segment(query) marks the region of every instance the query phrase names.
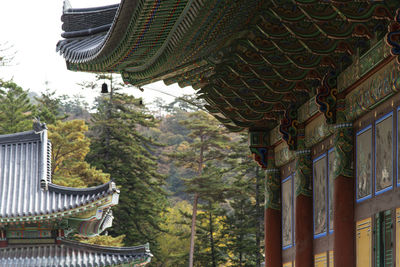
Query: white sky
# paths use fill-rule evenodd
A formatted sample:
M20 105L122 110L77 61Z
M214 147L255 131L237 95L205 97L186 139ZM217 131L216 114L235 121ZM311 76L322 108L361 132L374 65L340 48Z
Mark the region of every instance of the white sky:
M45 90L45 82L48 81L49 88L56 91L58 95L67 94L69 95L80 94L86 97L90 103L100 90L83 90L76 84L79 82L93 80L94 74L67 71L63 57L56 52L56 43L61 39L61 20L63 0L42 0L38 1L26 0L0 0L0 43L8 42L16 53L12 66L0 67L0 78L7 80L13 78L15 82L25 89L39 93ZM182 88L175 84L167 87L162 81L143 87L155 88L173 95L179 96L183 94L193 94L194 90L190 87ZM172 101L173 98L157 92L145 89L143 93L133 87L130 91L135 97L143 97L146 104L151 103L154 97L162 97L167 102ZM70 0L72 7L90 7L117 3L120 1L114 0Z

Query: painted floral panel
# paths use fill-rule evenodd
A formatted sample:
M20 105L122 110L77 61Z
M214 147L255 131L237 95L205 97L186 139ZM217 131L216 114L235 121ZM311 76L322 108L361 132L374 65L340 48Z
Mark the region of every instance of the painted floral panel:
M320 234L326 232L327 226L327 194L326 185L327 187L327 167L326 156L325 156L314 162L313 167L314 191L314 234Z
M328 164L329 168L328 177L328 185L329 195L328 202L329 222L329 230L333 230L333 201L334 185L334 181L335 177L334 173L335 163L335 154L333 150L328 153Z
M372 177L372 128L370 128L357 135L356 144L356 154L357 188L357 200L365 197L371 195L372 191L371 187Z
M375 128L376 134L375 138L376 154L376 191L380 191L391 186L393 181L393 116L390 116L385 119L377 123Z
M292 216L293 212L293 201L292 180L294 179L289 179L282 183L282 241L283 247L286 247L292 245L293 230L292 228L293 224L293 220Z

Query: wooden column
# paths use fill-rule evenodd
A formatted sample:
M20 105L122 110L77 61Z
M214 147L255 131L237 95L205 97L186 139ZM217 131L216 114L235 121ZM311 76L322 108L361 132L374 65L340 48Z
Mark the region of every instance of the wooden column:
M334 213L334 227L333 225L334 233L334 267L351 266L355 266L355 250L354 239L355 235L354 230L354 213L353 180L343 176L339 176L335 178L334 187L334 199L333 203Z
M249 132L249 137L250 149L256 162L266 171L265 186L265 206L264 219L265 241L265 267L282 267L282 244L281 221L281 208L280 197L281 187L279 171L275 166L273 147L268 147L268 135L264 132Z
M280 198L281 186L279 171L275 166L273 148L268 150L268 162L266 171L265 190L265 215L264 219L265 231L265 267L282 267L282 240L281 217L282 219Z
M312 189L312 163L310 150L304 149L303 141L304 137L304 129L299 129L298 140L298 149L296 152L296 161L295 184L296 191L295 194L295 250L296 254L295 256L296 266L303 266L312 267L314 263L313 256L313 212Z
M58 229L57 231L56 244L61 244L61 241L64 237L64 230L62 229Z
M355 235L354 212L354 185L352 165L353 145L353 131L351 123L339 123L334 127L336 128L335 137L335 167L334 171L335 175L333 203L334 215L333 217L334 221L333 230L334 228L334 267L351 266L355 266L355 244L354 239ZM338 115L338 120L344 118L344 101L338 101L337 113Z
M281 233L281 212L282 211L270 208L266 208L264 213L265 217L264 219L265 227L265 267L282 267L282 256Z

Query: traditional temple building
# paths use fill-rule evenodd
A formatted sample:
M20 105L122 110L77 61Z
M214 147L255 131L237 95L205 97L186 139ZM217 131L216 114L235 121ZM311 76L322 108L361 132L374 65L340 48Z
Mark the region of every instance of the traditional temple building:
M400 129L400 79L399 66L400 44L400 4L398 0L362 0L358 1L336 0L243 0L239 1L195 0L122 0L120 4L96 8L73 9L66 2L62 16L64 37L57 45L57 49L65 58L68 69L75 71L98 72L120 72L125 82L139 87L161 79L168 85L176 82L182 87L191 85L208 104L205 108L232 131L248 130L251 152L266 172L265 231L265 263L267 267L287 267L332 266L339 267L400 266Z
M113 182L90 188L72 188L56 185L51 182L51 144L48 139L45 125L35 122L33 131L24 132L6 135L0 135L0 266L19 266L23 267L38 266L145 266L152 258L148 245L135 247L108 247L86 244L67 240L66 235L78 233L84 236L96 236L112 225L112 216L111 207L118 203L119 191Z

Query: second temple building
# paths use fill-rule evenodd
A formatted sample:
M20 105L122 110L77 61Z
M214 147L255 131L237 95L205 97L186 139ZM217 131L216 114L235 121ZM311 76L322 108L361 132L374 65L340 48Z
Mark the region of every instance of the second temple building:
M150 262L152 256L148 245L133 247L107 247L88 244L67 240L67 236L76 233L86 236L96 236L112 225L113 218L111 208L119 202L119 191L113 182L90 188L73 188L61 186L51 183L51 143L47 137L47 130L45 124L34 122L34 130L26 132L4 135L0 135L0 266L36 267L51 266L144 266Z

